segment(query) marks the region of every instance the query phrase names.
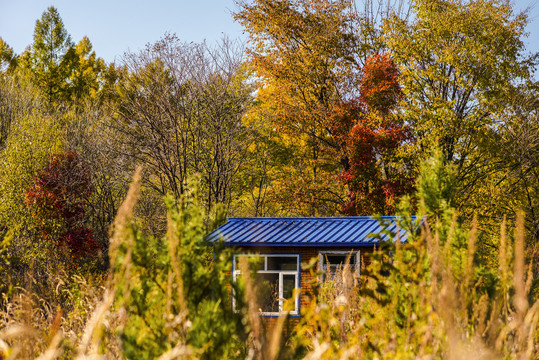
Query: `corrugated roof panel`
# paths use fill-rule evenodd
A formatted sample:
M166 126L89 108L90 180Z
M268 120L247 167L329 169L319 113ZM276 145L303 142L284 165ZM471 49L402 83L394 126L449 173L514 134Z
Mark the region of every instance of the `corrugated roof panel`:
M337 229L340 225L340 221L324 221L324 225L323 229L319 232L319 237L328 239L328 241L332 241L332 238L334 238L335 233Z
M358 222L348 221L344 222L340 220L337 222L338 226L333 233L330 242L342 242L344 243L349 242L351 237L355 238L354 234L357 233L357 226L364 222L362 219L358 219Z
M375 217L280 217L266 218L244 217L230 217L228 222L218 228L207 236L207 240L211 242L217 241L222 237L226 245L247 246L263 245L268 246L330 246L363 245L378 244L378 239L369 235L380 233L384 228ZM388 231L397 232L397 218L393 216L386 216L381 218L389 222ZM399 233L401 240L405 241L407 235L402 228ZM384 233L381 238L388 238Z

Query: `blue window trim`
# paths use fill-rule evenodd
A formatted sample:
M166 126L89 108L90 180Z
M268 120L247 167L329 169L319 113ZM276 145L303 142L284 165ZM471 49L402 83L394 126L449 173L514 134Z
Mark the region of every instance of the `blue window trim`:
M297 301L297 314L288 314L288 318L301 318L301 273L302 275L301 266L301 253L248 253L243 252L239 253L235 253L233 256L231 276L230 282L232 285L234 281L235 263L235 255L247 255L255 256L257 255L264 256L273 255L271 256L289 255L293 255L298 257L298 287L299 291ZM277 318L281 317L284 313L280 314L259 314L259 317L268 318ZM230 300L231 308L235 312L234 305L234 290L232 286L231 287L231 296Z

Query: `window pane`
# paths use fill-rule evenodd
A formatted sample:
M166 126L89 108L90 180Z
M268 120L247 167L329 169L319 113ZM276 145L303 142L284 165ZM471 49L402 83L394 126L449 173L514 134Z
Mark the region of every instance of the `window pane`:
M297 271L297 257L295 256L277 257L279 256L267 256L267 270L288 270Z
M340 264L344 266L349 255L349 254L344 255L330 254L324 254L323 257L324 264L326 264L326 261L330 263L330 265L338 265ZM356 257L353 253L349 258L349 264L351 265L355 265L356 261Z
M257 273L257 280L256 284L257 288L257 300L262 312L279 312L279 274Z
M320 252L322 262L321 260L323 274L322 275L322 281L342 281L342 275L348 260L349 269L345 270L354 273L357 271L356 264L357 266L357 252L329 253Z
M286 299L291 299L293 296L293 292L295 288L296 284L296 276L294 275L283 275L283 298Z
M240 259L242 256L246 258L248 260L251 271L255 271L264 270L264 257L251 255L236 255L235 258L234 269L236 270L240 270Z

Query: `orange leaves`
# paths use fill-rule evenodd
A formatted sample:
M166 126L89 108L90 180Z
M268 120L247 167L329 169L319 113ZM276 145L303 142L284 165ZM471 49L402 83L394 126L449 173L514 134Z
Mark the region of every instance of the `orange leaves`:
M398 71L395 65L387 53L382 55L375 55L368 58L363 68L363 74L360 86L361 96L361 100L368 106L370 110L374 110L383 114L387 114L390 109L394 107L402 96L400 85L398 81Z
M348 186L349 199L343 206L342 212L349 215L393 214L396 198L412 190L413 178L408 170L401 165L397 155L400 147L405 143L412 140L410 129L401 123L396 115L391 113L402 95L398 81L398 71L388 55L374 55L366 60L361 81L361 96L357 99L342 103L336 107L333 116L333 128L336 138L344 150L346 162L339 178L340 183Z

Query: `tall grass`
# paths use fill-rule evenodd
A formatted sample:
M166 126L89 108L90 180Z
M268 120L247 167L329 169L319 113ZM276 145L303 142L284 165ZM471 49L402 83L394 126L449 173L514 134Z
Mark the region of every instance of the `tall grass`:
M140 186L140 173L138 172L114 223L110 247L111 268L107 279L97 283L89 282L88 277L57 277L55 291L71 306L58 307L45 300L29 286L3 295L0 316L0 359L192 359L235 358L272 360L293 358L316 359L535 359L539 351L539 301L531 302L530 289L533 278L531 267L526 261L524 215L519 213L515 224L501 223L499 235L498 268L488 269L478 262L477 244L480 238L475 220L467 230L449 206L438 201L436 211L429 210L425 196L419 198L420 208L430 215L415 223L401 223L401 227L421 226L421 231L413 234L405 241L382 242L372 257L372 262L357 279L347 263L334 277L323 283L313 282L314 298L310 305L302 308L301 320L292 328L285 313L269 328L259 316L254 277L243 277L245 284L230 284L231 251L217 248L213 255L204 242L203 213L196 200L196 194L187 194L180 203L169 199L168 233L163 240L145 236L138 230L133 214ZM230 286L237 290L239 311L232 311L230 306ZM247 261L243 258L239 260L244 274L249 274ZM314 264L310 264L314 278L318 278Z

